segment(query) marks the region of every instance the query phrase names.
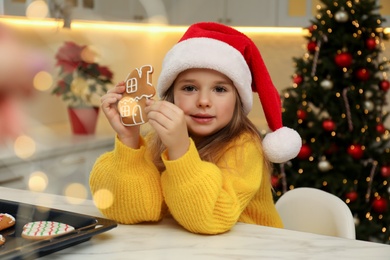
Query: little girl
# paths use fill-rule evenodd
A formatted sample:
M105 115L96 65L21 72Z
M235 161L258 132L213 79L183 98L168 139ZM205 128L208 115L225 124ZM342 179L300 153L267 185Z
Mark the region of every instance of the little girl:
M114 150L104 154L96 161L90 176L90 186L96 204L105 216L125 225L149 221L160 221L168 212L182 226L191 232L205 234L218 234L230 230L237 221L274 227L283 227L282 222L274 206L270 181L271 162L284 162L296 156L301 146L301 140L296 131L282 126L280 97L271 80L258 49L248 37L235 29L216 23L198 23L191 26L176 45L168 52L164 60L157 86L160 101L148 100L146 110L153 132L141 137L139 126L126 127L121 122L116 105L125 90L123 81L102 97L102 109L116 133ZM257 129L247 116L252 107L253 91L258 93L270 128L273 132L266 135L263 142ZM112 196L94 196L103 190Z

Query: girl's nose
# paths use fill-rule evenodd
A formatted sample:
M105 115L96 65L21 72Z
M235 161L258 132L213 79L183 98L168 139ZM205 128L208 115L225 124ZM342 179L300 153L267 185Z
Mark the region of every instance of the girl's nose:
M200 91L199 94L197 102L198 103L197 106L200 107L210 107L211 105L211 100L209 95L210 94L204 91Z

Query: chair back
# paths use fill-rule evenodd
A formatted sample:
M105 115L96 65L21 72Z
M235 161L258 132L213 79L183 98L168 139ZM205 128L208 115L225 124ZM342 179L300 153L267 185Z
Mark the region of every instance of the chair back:
M354 219L350 210L346 203L336 196L330 193L318 189L305 187L289 190L278 199L275 206L281 217L285 228L286 229L332 236L352 239L356 239Z

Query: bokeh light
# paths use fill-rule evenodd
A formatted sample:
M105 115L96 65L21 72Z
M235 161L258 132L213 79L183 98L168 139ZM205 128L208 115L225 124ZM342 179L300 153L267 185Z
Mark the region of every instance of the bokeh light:
M22 136L17 137L14 143L14 151L17 156L23 159L26 159L32 156L36 151L36 146L35 141L31 138L25 135L20 135Z
M106 209L110 207L113 203L113 196L112 192L106 189L100 189L93 194L93 197L95 205L98 209Z
M49 11L48 6L46 2L42 0L36 0L29 4L29 5L26 10L26 16L29 18L44 18L48 16Z
M33 82L34 88L41 91L45 91L51 88L51 87L53 83L53 78L50 73L49 73L45 71L39 71L35 76Z
M74 204L80 204L84 202L87 198L88 194L87 190L85 186L79 183L70 183L64 190L64 194L66 197L66 199L69 203Z
M28 183L29 190L36 192L44 192L48 185L48 178L46 174L44 172L40 171L36 171L31 173L29 178Z

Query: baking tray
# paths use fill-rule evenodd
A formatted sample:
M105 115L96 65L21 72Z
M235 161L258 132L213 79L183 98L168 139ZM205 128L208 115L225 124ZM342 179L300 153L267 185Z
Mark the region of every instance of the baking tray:
M89 240L93 236L107 231L116 227L118 223L107 219L85 215L44 207L29 204L10 201L0 199L0 213L8 213L15 217L16 221L13 227L0 231L0 234L4 236L6 240L5 244L0 247L0 259L35 259ZM76 229L69 233L49 239L41 240L29 240L21 237L23 226L27 223L33 221L41 221L39 220L55 221L68 224L72 226Z

